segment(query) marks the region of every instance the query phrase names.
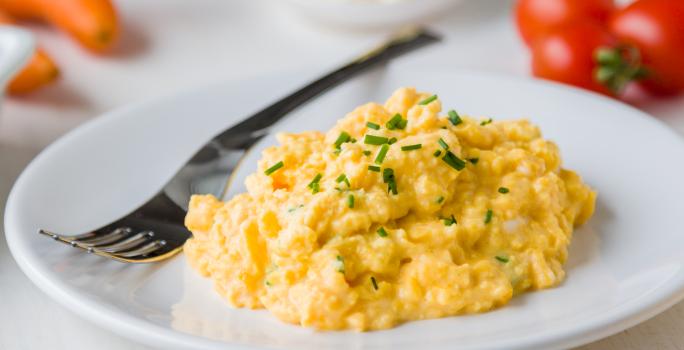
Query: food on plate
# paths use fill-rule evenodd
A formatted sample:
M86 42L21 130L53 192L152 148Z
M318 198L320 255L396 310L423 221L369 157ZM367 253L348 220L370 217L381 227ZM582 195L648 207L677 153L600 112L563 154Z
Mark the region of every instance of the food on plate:
M519 0L516 5L515 12L515 17L519 33L527 45L531 45L536 39L554 30L575 22L583 22L590 20L598 24L605 23L614 9L615 5L613 0Z
M680 63L684 55L684 2L668 0L637 0L625 7L614 9L612 1L587 0L519 0L516 7L516 20L521 37L530 46L532 54L532 71L534 75L619 97L632 82L636 82L648 91L657 95L675 94L684 91L684 70Z
M0 0L0 8L18 19L39 20L47 22L68 33L86 48L97 53L107 51L115 43L119 33L118 22L114 8L110 0Z
M526 120L506 121L472 118L451 110L442 115L439 97L403 87L395 92L384 105L373 103L362 105L338 121L329 132L279 133L280 145L265 149L257 171L246 179L247 192L224 202L210 195L194 195L190 202L185 224L193 233L184 250L190 264L201 274L212 279L218 293L235 307L265 308L281 320L321 330L353 329L370 330L389 328L406 321L482 312L504 305L516 294L556 286L565 278L563 267L574 227L587 221L593 213L596 194L574 172L562 168L558 146L542 137L538 128Z
M48 54L41 48L37 48L35 53L29 61L17 75L12 78L8 86L8 91L12 94L23 94L31 92L54 81L59 75L59 70ZM0 9L0 24L14 25L15 21L11 16Z

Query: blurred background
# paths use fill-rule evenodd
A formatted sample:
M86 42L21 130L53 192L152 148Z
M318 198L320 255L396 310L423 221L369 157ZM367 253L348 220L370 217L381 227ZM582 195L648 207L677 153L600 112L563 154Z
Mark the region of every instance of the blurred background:
M0 0L0 25L18 25L34 33L41 56L30 61L34 69L11 83L0 114L0 214L12 184L23 168L39 151L67 132L109 110L132 103L218 82L295 71L303 72L300 81L291 81L293 89L381 42L397 29L409 23L423 24L444 36L444 42L400 59L443 69L471 69L525 77L535 75L588 88L627 101L684 134L684 99L679 93L684 87L681 63L684 59L684 13L672 11L662 26L676 34L660 45L672 48L666 53L629 35L632 27L606 23L609 14L594 11L612 0L565 0L573 5L565 17L586 16L597 25L579 35L553 27L543 20L555 18L553 7L531 3L516 23L515 0L93 0ZM4 302L0 318L0 349L144 349L86 322L49 299L28 281L12 260L3 237L0 242L0 298ZM684 305L679 305L647 322L584 349L682 349L680 332L684 331ZM603 32L621 42L628 41L642 50L639 57L608 39L596 42ZM641 77L645 65L656 88L628 82ZM615 48L599 58L595 57L597 46ZM540 36L525 43L518 30ZM560 42L568 45L566 50L549 50ZM595 85L598 72L603 84ZM546 4L557 0L536 0ZM649 14L647 7L638 14ZM675 4L680 0L663 0ZM659 77L676 77L665 81Z

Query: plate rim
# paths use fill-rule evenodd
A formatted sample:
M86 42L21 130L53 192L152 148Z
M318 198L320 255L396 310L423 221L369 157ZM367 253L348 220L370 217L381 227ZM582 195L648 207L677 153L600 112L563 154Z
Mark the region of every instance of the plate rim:
M21 229L16 221L18 196L36 164L40 162L62 144L70 142L82 133L86 133L93 127L103 123L114 122L119 118L151 105L161 104L168 100L179 98L218 86L232 84L264 77L263 74L187 88L165 95L121 106L101 114L67 133L45 148L29 163L16 180L7 198L4 219L5 234L10 252L24 274L48 296L70 310L89 321L128 339L155 347L162 346L192 348L200 346L247 350L259 348L254 346L220 341L172 330L134 316L119 310L112 310L91 299L79 299L78 290L62 282L48 271L37 266L28 253L26 241L21 239ZM684 274L673 276L663 285L644 295L629 301L620 308L606 316L596 317L591 321L568 330L556 330L540 335L531 336L485 346L489 348L503 346L510 349L565 348L580 346L612 335L646 321L684 299ZM675 137L684 146L684 138L661 120L634 107L602 95L554 82L525 76L468 69L451 69L450 74L499 79L582 95L623 109ZM299 70L286 70L268 76L293 75ZM433 67L421 71L432 72L439 70Z

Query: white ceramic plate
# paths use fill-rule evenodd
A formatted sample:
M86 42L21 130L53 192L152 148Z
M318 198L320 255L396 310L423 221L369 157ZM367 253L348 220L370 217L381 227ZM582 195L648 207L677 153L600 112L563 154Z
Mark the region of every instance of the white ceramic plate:
M549 83L477 73L420 70L396 64L380 74L371 74L342 86L295 113L277 129L288 130L326 128L354 106L372 100L384 100L396 87L410 85L438 93L445 105L471 115L488 115L497 119L527 117L540 125L546 136L560 144L566 166L578 171L599 193L596 215L576 233L570 252L567 280L557 288L518 296L506 307L484 314L407 323L394 329L369 333L335 332L321 333L281 323L264 311L232 310L212 291L211 284L188 268L183 256L155 265L126 265L90 256L37 235L37 228L46 227L62 232L79 232L117 217L147 199L203 140L302 82L301 75L293 74L222 84L114 111L67 135L40 154L17 181L7 203L5 226L10 248L21 267L32 280L49 295L76 312L106 328L148 345L185 348L251 349L258 348L297 349L398 349L421 348L450 349L543 349L566 348L586 343L628 328L668 308L684 297L684 259L680 217L684 211L681 182L684 177L684 143L676 134L651 117L618 102L589 93ZM254 168L248 160L240 176ZM260 147L273 143L270 137Z

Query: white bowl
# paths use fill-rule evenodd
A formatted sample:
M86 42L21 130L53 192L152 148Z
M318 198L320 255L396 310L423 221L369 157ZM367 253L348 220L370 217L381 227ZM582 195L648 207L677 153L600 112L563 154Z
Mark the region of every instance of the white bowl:
M309 18L317 22L333 26L360 29L395 27L402 25L419 23L429 17L442 12L454 5L461 2L461 0L286 0L285 2Z

